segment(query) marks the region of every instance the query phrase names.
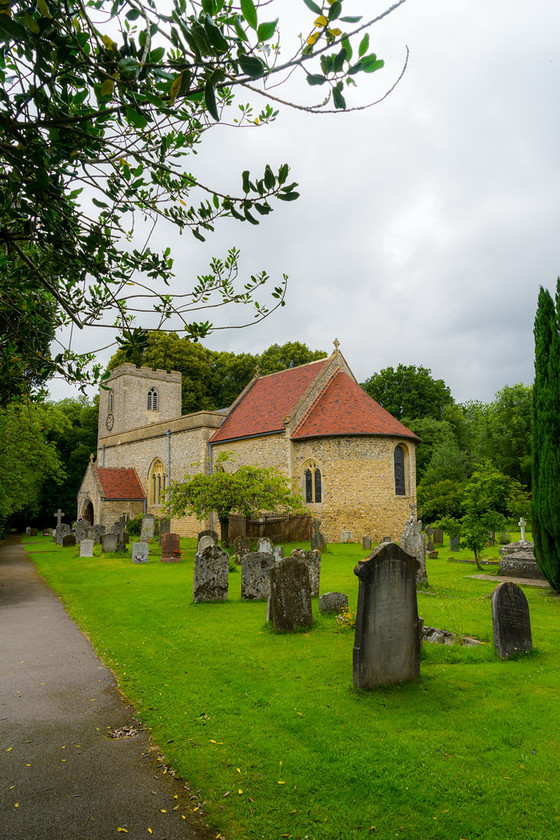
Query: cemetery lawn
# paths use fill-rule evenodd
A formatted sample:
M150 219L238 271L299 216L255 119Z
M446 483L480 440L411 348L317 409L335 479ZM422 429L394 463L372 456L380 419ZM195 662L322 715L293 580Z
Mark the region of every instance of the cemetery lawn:
M265 623L266 603L240 601L240 571L230 574L229 601L216 604L192 604L192 586L195 540L182 540L183 563L161 565L154 542L148 565L133 565L127 557L99 556L78 559L78 549L57 547L43 537L22 538L37 567L110 668L169 763L199 793L207 823L223 838L329 840L372 837L378 840L477 840L541 840L560 836L558 785L560 766L560 600L547 589L524 587L530 610L535 651L513 660L500 662L493 650L490 596L496 582L469 578L478 571L474 565L450 561L446 547L436 560L427 560L429 585L419 592L419 610L426 624L482 639L485 644L473 648L424 644L419 680L363 693L352 686L353 632L339 632L334 616L319 616L314 598L315 625L310 632L275 635ZM332 545L322 558L321 591L347 591L352 612L357 602L356 562L366 554L359 545Z

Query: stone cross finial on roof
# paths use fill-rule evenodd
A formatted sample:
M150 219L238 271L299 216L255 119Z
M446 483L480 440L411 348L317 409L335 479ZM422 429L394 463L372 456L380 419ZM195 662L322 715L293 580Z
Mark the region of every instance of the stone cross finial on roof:
M335 350L337 353L340 345L340 343L339 341L336 337L333 342L335 349Z
M90 453L90 464L93 464L94 460L94 454L92 453Z

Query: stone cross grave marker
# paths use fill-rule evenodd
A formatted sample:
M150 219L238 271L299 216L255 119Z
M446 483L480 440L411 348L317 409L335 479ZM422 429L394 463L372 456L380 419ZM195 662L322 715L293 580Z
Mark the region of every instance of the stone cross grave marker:
M89 539L82 539L80 542L80 557L93 557L93 550L94 544L93 540Z
M132 543L132 550L131 555L132 559L132 563L137 564L144 564L148 562L149 554L149 546L147 541L142 540L137 542Z
M525 595L519 586L511 582L503 582L496 587L492 595L492 609L494 644L496 650L501 659L509 658L513 654L521 653L532 649L532 637L528 603Z
M142 522L140 540L143 541L148 541L153 538L154 534L155 518L153 514L145 514L143 517Z
M526 531L525 531L527 523L523 516L521 517L518 523L519 526L521 530L521 542L525 542L526 540Z
M348 598L347 594L338 592L330 592L324 594L319 597L319 611L322 613L340 613L348 609Z
M193 585L193 601L196 603L210 601L226 601L228 593L229 567L229 554L217 545L209 545L201 552L196 552Z
M308 569L304 560L292 556L283 559L274 564L270 571L270 596L268 608L268 617L273 623L275 631L292 631L302 627L311 627L313 621L311 605L311 589Z
M181 562L180 539L180 535L172 532L163 534L160 538L161 548L161 563L176 563Z
M61 525L63 515L65 517L65 513L61 511L60 506L57 511L54 514L57 520L57 527Z
M248 552L242 557L241 586L241 598L245 600L255 600L268 598L270 594L270 570L275 562L274 555L267 552Z
M358 604L356 618L355 641L353 653L353 680L357 689L371 689L377 686L416 679L420 672L420 639L416 589L416 580L418 561L393 542L377 547L368 559L358 564L353 571L359 579Z

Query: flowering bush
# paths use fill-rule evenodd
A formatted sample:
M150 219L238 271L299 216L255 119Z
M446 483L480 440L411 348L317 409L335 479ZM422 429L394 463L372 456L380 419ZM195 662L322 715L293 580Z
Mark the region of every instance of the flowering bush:
M356 619L355 614L349 609L343 609L341 613L336 616L336 620L337 626L340 631L349 631L355 629Z

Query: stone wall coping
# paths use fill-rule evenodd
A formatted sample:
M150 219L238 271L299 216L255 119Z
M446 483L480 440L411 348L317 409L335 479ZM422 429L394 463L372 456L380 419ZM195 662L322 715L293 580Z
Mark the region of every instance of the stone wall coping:
M129 375L160 380L165 379L166 381L181 382L182 378L181 372L177 371L167 371L163 369L155 369L145 366L138 367L131 363L126 363L121 365L112 371L110 376L106 382L107 385L113 380L123 375Z
M98 450L102 449L103 443L107 446L115 446L125 443L129 443L151 438L164 437L169 429L173 433L202 428L207 428L213 430L219 427L223 419L223 412L200 411L173 419L135 428L128 431L99 437Z

